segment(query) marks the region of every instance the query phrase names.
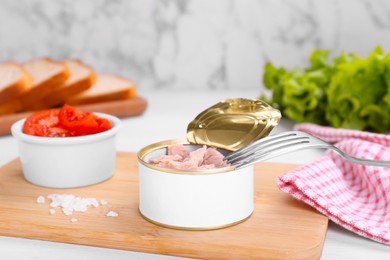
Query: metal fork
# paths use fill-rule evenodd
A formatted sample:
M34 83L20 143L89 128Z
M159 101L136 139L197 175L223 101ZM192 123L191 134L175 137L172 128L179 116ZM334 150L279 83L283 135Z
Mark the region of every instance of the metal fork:
M237 169L241 168L285 154L299 150L317 148L328 149L332 149L344 158L355 163L363 164L373 166L390 167L390 161L370 160L353 157L346 154L338 148L317 137L304 132L296 131L288 131L277 135L269 136L262 138L238 150L232 152L225 156L224 160Z

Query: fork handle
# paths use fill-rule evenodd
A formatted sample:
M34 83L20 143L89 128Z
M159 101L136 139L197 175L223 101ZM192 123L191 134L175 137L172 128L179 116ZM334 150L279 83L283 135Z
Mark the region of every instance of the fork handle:
M337 147L331 146L333 147L325 147L332 150L338 153L339 155L348 160L355 163L367 165L371 166L386 167L390 167L390 162L388 161L374 160L358 158L356 157L350 156L343 152L339 149Z

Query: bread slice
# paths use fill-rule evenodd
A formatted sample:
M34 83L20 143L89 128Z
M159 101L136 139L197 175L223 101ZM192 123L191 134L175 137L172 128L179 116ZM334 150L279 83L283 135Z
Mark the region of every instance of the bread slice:
M23 92L30 87L32 81L30 75L18 64L8 61L6 62L0 63L0 105L19 96Z
M0 64L0 115L11 114L19 111L23 108L20 102L19 98L22 93L31 86L32 80L29 74L19 65L12 62L8 61Z
M65 60L64 62L69 69L70 75L68 79L57 87L56 87L48 94L43 98L42 102L37 102L37 106L33 107L36 109L48 108L62 105L68 99L90 88L95 81L96 75L93 69L85 64L79 60Z
M27 62L22 65L25 70L30 74L32 79L32 83L30 87L22 93L20 97L20 101L22 105L24 110L31 110L37 102L41 100L47 95L62 84L68 79L70 73L68 68L65 63L52 60L48 58L40 58Z
M131 81L122 77L113 75L97 75L96 80L92 87L69 99L65 101L68 104L73 105L77 105L93 103L115 100L128 99L136 96L135 84Z

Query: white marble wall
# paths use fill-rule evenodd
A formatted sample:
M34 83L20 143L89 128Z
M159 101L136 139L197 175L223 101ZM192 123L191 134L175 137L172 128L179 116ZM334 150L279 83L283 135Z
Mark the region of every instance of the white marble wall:
M262 89L262 73L264 64L268 59L278 65L291 67L304 65L312 49L320 47L331 49L336 54L342 50L351 51L364 55L380 43L388 51L390 47L390 0L78 0L0 0L0 60L9 59L23 61L40 56L48 56L59 59L71 57L80 58L102 72L118 73L134 80L141 89L208 89L212 90L241 89Z

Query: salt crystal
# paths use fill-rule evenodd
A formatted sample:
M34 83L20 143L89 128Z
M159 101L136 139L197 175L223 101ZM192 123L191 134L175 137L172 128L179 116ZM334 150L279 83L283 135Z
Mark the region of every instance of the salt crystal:
M117 217L119 214L117 212L113 211L109 211L106 215L106 216L111 217Z
M45 199L44 196L39 196L36 201L37 203L41 204L45 203Z
M50 206L54 208L57 207L61 207L64 214L67 215L72 215L74 211L79 212L86 212L89 206L99 207L98 206L98 201L94 198L82 198L67 194L51 194L47 197L52 200Z
M98 203L97 199L94 198L90 198L89 201L90 205L94 206L95 208L99 207L99 203Z
M95 198L85 198L77 197L71 194L51 194L46 197L51 200L49 212L52 215L56 213L55 208L60 207L64 215L71 215L75 212L86 212L91 205L96 208L99 207L99 201ZM111 210L107 212L106 216L111 217L117 217L119 214L116 212ZM46 199L42 196L37 197L37 203L44 203ZM107 205L107 200L100 200L100 205ZM77 218L73 218L69 221L73 222L77 222L78 220Z
M64 214L68 216L73 214L73 209L71 208L64 208L62 209L63 213Z
M88 200L87 199L77 198L75 199L74 199L71 205L68 206L71 207L72 207L74 211L84 212L87 211L87 208L90 204Z

